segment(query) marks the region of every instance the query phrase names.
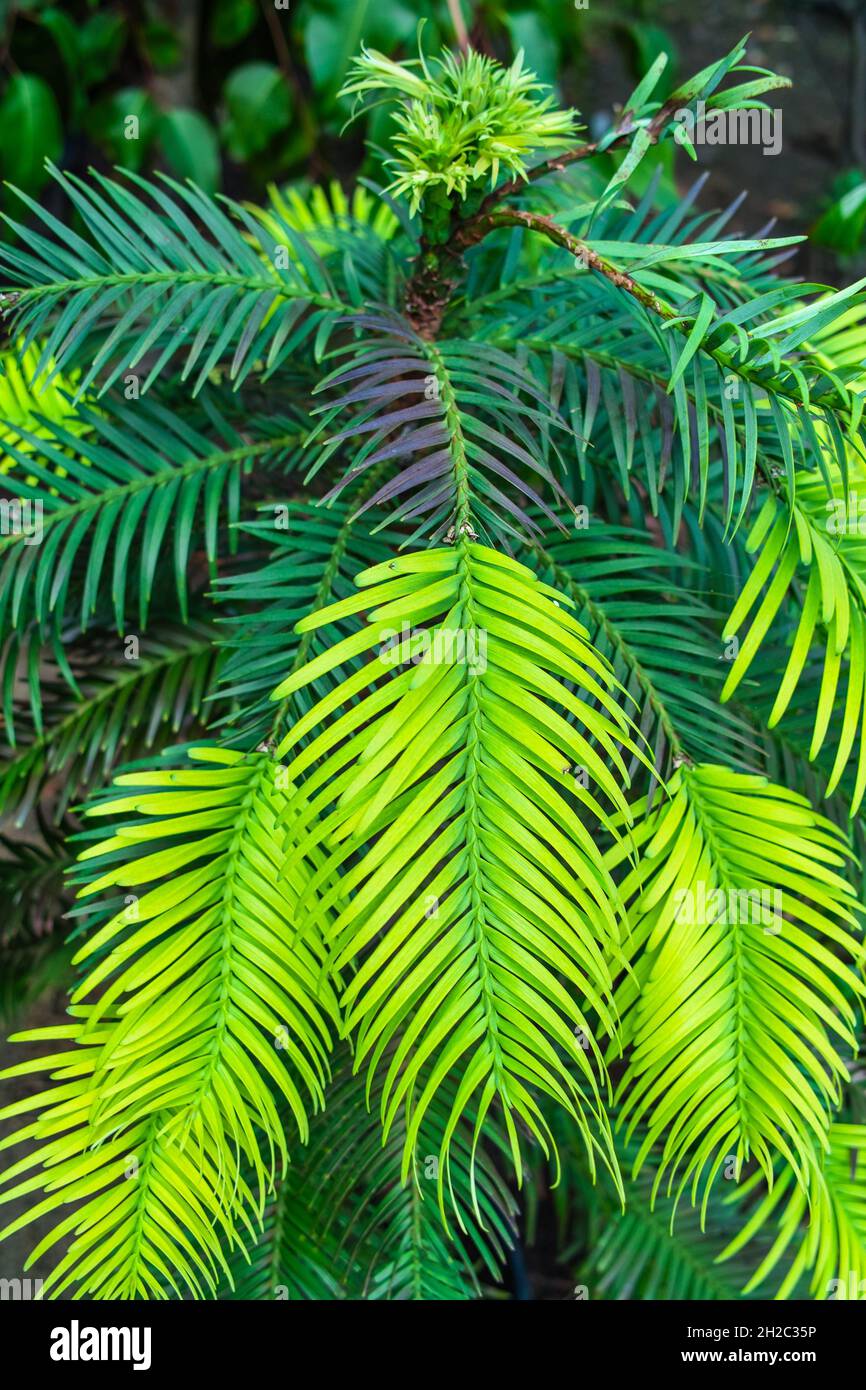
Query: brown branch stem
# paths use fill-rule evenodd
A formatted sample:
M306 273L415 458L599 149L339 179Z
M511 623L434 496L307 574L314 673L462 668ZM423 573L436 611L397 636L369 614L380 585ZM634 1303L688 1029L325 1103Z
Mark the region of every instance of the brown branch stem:
M655 295L622 270L590 247L588 243L575 236L548 216L519 209L502 208L489 214L482 220L466 225L462 236L458 233L458 241L462 249L481 240L488 231L500 226L517 225L539 233L569 252L589 269L601 274L611 283L628 293L646 308L663 319L676 318L675 312Z
M552 173L561 172L572 164L591 157L599 152L599 142L586 142L547 159L528 169L524 177L514 178L494 189L485 199L477 216L482 217L487 215L501 202L518 193L528 185ZM606 146L605 150L617 148L635 129L629 124Z

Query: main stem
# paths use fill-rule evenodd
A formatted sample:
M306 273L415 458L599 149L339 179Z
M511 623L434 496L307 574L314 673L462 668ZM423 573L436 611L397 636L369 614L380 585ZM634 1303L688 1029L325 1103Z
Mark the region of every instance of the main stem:
M519 226L540 233L578 258L587 269L597 272L641 303L648 310L665 320L677 318L674 310L626 273L548 216L521 209L495 207L457 222L449 238L439 246L424 243L407 286L405 300L406 315L423 339L432 340L437 337L451 296L463 273L463 255L465 250L481 241L489 232L504 226Z

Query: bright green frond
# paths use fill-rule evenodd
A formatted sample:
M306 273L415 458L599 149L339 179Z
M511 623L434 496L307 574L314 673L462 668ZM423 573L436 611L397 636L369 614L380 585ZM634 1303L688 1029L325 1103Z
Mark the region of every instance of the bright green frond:
M590 1032L585 1011L591 1007L615 1030L607 952L617 955L620 928L615 891L581 816L583 811L611 826L611 811L625 815L623 752L637 752L607 669L560 597L516 561L464 539L455 546L396 558L358 576L359 593L299 625L301 631L364 610L368 625L290 676L273 695L283 699L354 655L369 654L369 660L298 722L277 752L283 758L312 731L316 733L288 765L304 801L293 808L292 833L303 852L308 844L325 848L327 860L312 882L326 886L321 904L306 903L315 926L337 894L327 882L343 867L339 891L347 897L328 933L337 967L359 964L343 995L348 1027L356 1034L356 1064L377 1073L389 1043L397 1044L382 1091L381 1112L387 1135L405 1098L415 1096L403 1158L407 1172L417 1131L447 1073L459 1076L451 1124L470 1111L479 1125L498 1099L520 1174L519 1121L547 1148L550 1136L534 1093L549 1094L572 1112L587 1142L609 1156L599 1077L575 1034ZM447 1181L452 1126L442 1136L440 1182ZM588 1055L601 1063L595 1040Z
M300 859L289 874L283 873L279 817L290 796L279 769L266 754L242 754L213 747L192 748L193 766L125 774L115 780L115 793L88 808L89 816L133 815L144 817L114 826L111 837L83 851L81 861L91 880L81 891L83 897L112 888L134 889L125 906L85 941L76 959L90 964L73 997L82 1001L107 981L99 996L98 1013L116 1005L121 1017L104 1057L105 1086L97 1109L106 1124L133 1106L138 1114L172 1106L177 1109L178 1129L194 1131L202 1121L215 1127L228 1152L235 1143L252 1150L249 1115L258 1116L281 1152L286 1148L265 1077L281 1088L303 1139L308 1131L307 1109L321 1106L336 1003L321 964L321 946L312 929L299 934L292 911L308 882L310 871ZM250 1069L251 1055L265 1074Z
M20 465L20 460L7 455L5 449L7 441L25 452L39 453L39 444L31 442L34 435L37 439L46 432L39 420L43 418L75 428L87 428L76 420L70 397L77 383L77 373L70 380L51 378L55 364L49 363L41 379L36 378L41 353L36 345L24 350L21 345L0 354L0 475ZM22 436L21 429L27 432L27 440Z
M797 1295L799 1281L806 1278L812 1298L866 1301L866 1125L837 1122L830 1127L828 1149L811 1175L807 1191L798 1186L790 1169L778 1163L772 1186L768 1189L761 1174L754 1175L732 1199L743 1227L718 1258L725 1261L736 1256L756 1239L772 1237L773 1244L745 1287L747 1292L761 1290L760 1296L766 1297L765 1280L788 1268L775 1296L782 1299Z
M19 1040L33 1044L58 1043L54 1052L5 1070L4 1079L45 1069L54 1083L43 1095L7 1106L0 1114L3 1119L40 1108L40 1113L4 1139L3 1147L27 1141L25 1156L4 1170L0 1204L33 1193L41 1195L25 1214L0 1229L0 1240L40 1217L58 1214L57 1223L32 1251L27 1265L47 1269L46 1256L53 1251L57 1262L42 1279L42 1296L58 1297L162 1299L171 1296L213 1297L227 1268L223 1248L253 1235L253 1227L241 1217L245 1206L253 1210L256 1202L243 1179L234 1185L222 1169L220 1153L206 1130L195 1145L183 1147L166 1135L172 1112L154 1112L125 1126L118 1134L91 1122L103 1051L114 1025L108 1019L96 1024L87 1010L74 1010L81 1020L24 1033Z
M809 1183L815 1152L827 1146L830 1118L848 1074L840 1049L855 1046L855 1003L866 991L850 960L862 964L856 896L843 875L849 852L836 826L814 812L805 799L764 779L705 764L682 768L670 784L671 799L635 828L641 859L619 885L629 907L634 974L625 978L617 995L630 1054L622 1086L622 1121L631 1133L644 1121L647 1132L634 1166L638 1170L654 1142L664 1141L656 1184L683 1191L691 1179L693 1201L703 1180L707 1193L726 1157L734 1160L737 1173L750 1157L769 1175L776 1155L785 1157L803 1184Z
M248 1225L263 1209L278 1157L285 1165L288 1135L272 1093L279 1092L301 1141L309 1134L309 1113L322 1107L337 1006L315 929L298 932L293 913L312 872L301 860L284 874L279 817L289 798L278 769L266 754L245 755L203 746L191 751L192 765L120 776L114 792L89 808L90 816L125 815L111 836L82 852L83 896L114 888L128 891L109 920L88 935L75 960L87 968L73 996L77 1004L89 999L79 1041L87 1043L90 1073L73 1087L76 1111L87 1130L80 1143L109 1152L117 1134L155 1143L157 1160L209 1171L202 1179L225 1214L224 1222ZM45 1212L69 1199L61 1187L45 1201ZM241 1178L242 1164L251 1168L252 1202ZM118 1279L125 1256L116 1250Z
M318 255L325 255L334 249L331 233L336 229L351 231L368 228L380 240L390 240L400 227L396 215L385 202L378 202L365 187L357 185L348 196L338 181L332 180L326 185L314 185L306 191L291 185L280 189L271 183L268 188L269 209L258 214L268 220L270 208L277 215L267 223L278 241L279 227L283 223L303 234Z
M749 549L758 557L727 621L725 639L737 638L739 646L720 698L728 700L748 673L773 622L783 613L791 591L796 591L798 619L767 726L772 729L784 716L814 645L823 647L823 670L809 750L810 761L816 759L829 736L835 752L826 792L832 794L850 764L852 776L850 815L857 814L866 789L866 549L854 492L853 519L845 481L835 468L832 491L818 475L798 475L792 515L783 499L770 493L757 516L749 536ZM856 479L866 476L859 458L851 464ZM752 621L741 641L739 635L749 613ZM834 715L837 698L842 706L838 719Z
M732 712L720 710L717 701L721 677L714 615L703 596L694 591L699 575L698 564L676 551L660 549L645 532L597 523L530 549L539 576L563 590L575 603L576 616L586 627L596 648L610 660L614 673L636 705L635 721L653 750L653 764L664 773L671 758L718 758L725 750L733 758L747 751L752 733Z

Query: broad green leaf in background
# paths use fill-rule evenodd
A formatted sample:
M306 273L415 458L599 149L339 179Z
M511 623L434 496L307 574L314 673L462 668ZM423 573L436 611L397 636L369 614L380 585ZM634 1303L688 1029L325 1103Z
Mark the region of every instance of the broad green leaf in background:
M541 80L553 86L556 82L559 53L557 38L546 24L542 15L528 8L506 16L507 27L515 50L522 49L526 56L527 65L536 73Z
M668 60L659 84L654 93L655 99L662 99L667 95L678 61L676 44L667 30L659 25L637 21L630 23L626 26L628 34L635 47L637 69L642 73L647 72L662 53Z
M119 58L126 39L126 17L117 11L100 11L89 18L79 30L79 41L80 79L85 86L90 86L103 80L113 69Z
M390 0L387 5L371 5L366 2L366 12L363 20L364 36L384 50L391 51L399 44L410 44L414 41L419 17L419 6L400 0ZM439 32L435 18L429 19L424 31L426 41L432 46ZM364 7L365 0L336 0L336 4L360 9ZM471 23L472 5L466 4L464 18Z
M866 227L866 183L860 170L852 169L843 174L835 183L831 193L833 200L819 218L812 230L812 236L814 240L844 256L854 255L862 246Z
M210 22L210 36L216 47L229 48L243 40L255 26L260 11L256 0L217 0Z
M62 149L62 131L59 110L53 92L41 78L19 72L11 78L0 101L0 161L5 179L28 191L37 190L46 180L45 160L58 160Z
M318 91L334 93L341 86L351 60L357 50L360 39L367 36L367 23L368 11L372 10L368 0L329 0L325 5L317 6L308 21L304 35L306 59L314 86Z
M226 81L223 92L228 117L222 127L223 138L231 158L241 161L265 150L271 139L289 125L292 109L291 94L285 79L279 69L273 64L256 62L238 67Z
M158 138L161 149L173 173L182 179L190 178L208 192L214 191L220 182L220 162L217 136L210 122L197 111L177 109L164 113L159 122Z
M126 88L91 106L87 118L88 133L103 147L113 163L135 172L140 171L150 148L160 115L150 94L142 88Z

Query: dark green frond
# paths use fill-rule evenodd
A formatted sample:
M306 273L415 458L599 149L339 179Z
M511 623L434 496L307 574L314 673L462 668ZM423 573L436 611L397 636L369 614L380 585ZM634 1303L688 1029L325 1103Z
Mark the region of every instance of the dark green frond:
M78 699L60 682L45 694L41 732L32 728L0 769L0 810L7 815L15 812L17 824L22 824L48 782L53 782L52 813L58 819L97 782L104 783L117 763L133 760L161 741L175 742L181 730L193 720L201 721L210 708L206 703L215 684L218 656L216 628L198 620L181 627L160 627L131 644L115 637L113 652L104 643L77 673Z
M625 1182L626 1204L624 1212L612 1190L596 1211L588 1235L589 1254L576 1276L592 1299L706 1302L739 1299L752 1271L753 1262L742 1256L724 1265L717 1263L736 1226L736 1218L718 1190L713 1191L704 1211L681 1203L675 1211L672 1198L654 1194L656 1170L649 1162L634 1179ZM621 1167L627 1171L640 1146L639 1138L624 1146L620 1156Z
M329 1089L327 1114L314 1122L310 1146L282 1179L264 1244L254 1256L249 1285L239 1275L238 1290L258 1284L258 1297L319 1297L327 1285L331 1296L395 1300L462 1300L479 1296L483 1277L496 1279L513 1235L514 1202L494 1166L502 1143L476 1145L471 1126L459 1123L453 1137L446 1226L443 1222L437 1188L439 1155L457 1085L448 1081L432 1102L413 1144L413 1156L408 1179L401 1181L402 1153L411 1110L404 1110L384 1144L371 1120L381 1093L380 1080L368 1096L363 1076L353 1075L348 1058Z
M296 635L295 626L300 619L350 595L357 572L383 561L391 554L395 535L378 529L381 518L375 513L357 514L358 497L347 503L341 500L326 507L303 501L267 504L260 508L258 520L243 525L243 533L267 544L269 557L261 567L220 580L216 594L221 604L238 615L223 621L225 655L220 674L220 701L231 701L233 711L220 722L230 727L231 737L249 745L271 736L275 720L270 695L285 670L288 656L299 667L323 650L324 637L315 630ZM278 716L284 722L292 712L302 714L309 705L302 696L289 702ZM343 637L360 628L360 617L351 615L333 628ZM313 688L315 694L325 694L333 674ZM346 672L358 664L350 660Z
M69 896L64 887L64 875L72 859L64 842L68 826L54 827L37 814L34 834L0 835L0 899L4 905L0 933L0 1017L8 1025L21 1015L26 1007L53 987L65 984L70 974L71 950L65 943L65 932L62 920Z
M23 467L3 480L29 524L6 528L0 540L0 632L24 629L32 620L44 631L58 631L67 612L84 630L89 624L102 594L108 595L119 632L127 621L146 626L151 592L164 567L173 577L182 614L186 615L190 571L197 550L202 549L211 568L239 516L241 480L250 470L289 466L300 437L297 424L277 416L263 422L256 442L250 442L229 420L212 410L208 429L195 428L162 405L140 401L134 405L80 406L78 418L89 426L85 436L76 435L61 424L52 425L50 437L28 437L39 449L39 463L17 445L7 444L8 451Z
M324 264L293 228L281 227L283 256L276 238L243 208L226 200L225 208L191 184L181 185L168 178L150 182L129 171L121 181L94 174L89 181L52 169L53 176L79 215L88 239L68 228L23 193L18 195L45 230L36 235L4 214L4 220L23 243L0 246L0 267L15 287L10 316L28 346L40 342L39 373L90 357L78 387L79 395L98 382L102 394L122 375L144 363L142 392L173 362L181 363L184 381L192 376L194 393L200 390L218 365L238 387L252 370L272 371L314 337L320 345L343 310Z

